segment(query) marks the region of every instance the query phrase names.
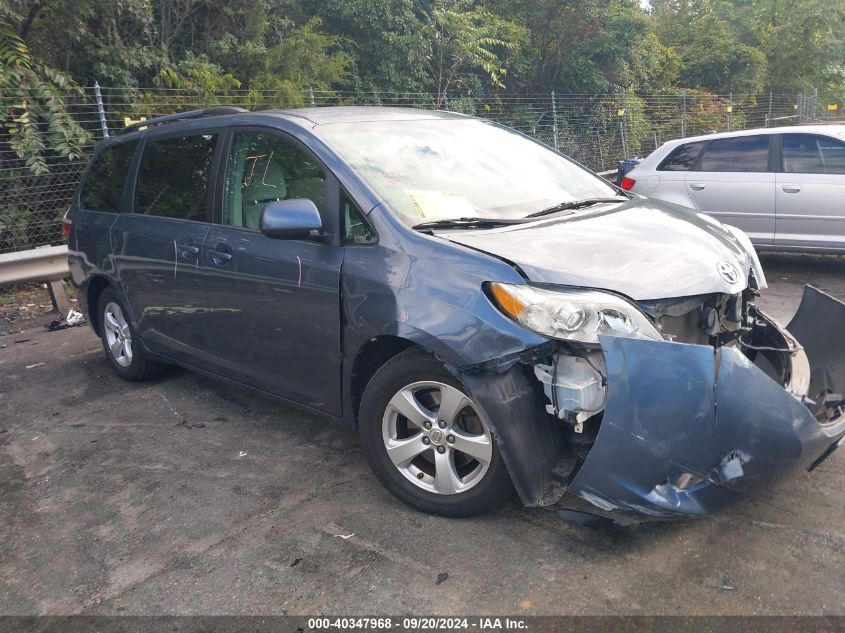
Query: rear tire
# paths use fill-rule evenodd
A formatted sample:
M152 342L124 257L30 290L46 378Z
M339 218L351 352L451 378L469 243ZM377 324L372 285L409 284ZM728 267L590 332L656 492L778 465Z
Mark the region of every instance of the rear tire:
M360 408L358 424L361 447L373 472L388 491L407 504L428 513L451 517L467 517L482 514L503 504L513 494L513 486L490 429L478 414L464 387L433 357L417 348L410 348L392 358L377 371L365 389Z
M164 364L148 360L139 339L136 335L121 298L113 288L103 290L98 303L98 309L100 336L106 356L116 373L126 381L141 381L158 374L165 368Z

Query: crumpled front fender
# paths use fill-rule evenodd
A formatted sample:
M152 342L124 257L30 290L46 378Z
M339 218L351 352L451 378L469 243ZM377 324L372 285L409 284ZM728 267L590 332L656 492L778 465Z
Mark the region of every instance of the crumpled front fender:
M821 425L808 407L750 361L738 348L724 348L716 352L712 347L610 337L600 339L607 368L607 402L597 440L567 490L605 512L660 518L706 515L741 497L764 489L793 468L810 466L845 434L845 420L841 415ZM823 370L809 358L814 375L837 376L845 357L841 348L832 350L829 340ZM821 348L825 332L818 327L795 336L808 349ZM837 310L840 319L845 318L845 305L829 297L825 307ZM686 473L702 480L688 487L676 485ZM810 301L819 301L815 289L808 289ZM830 334L841 339L837 330Z

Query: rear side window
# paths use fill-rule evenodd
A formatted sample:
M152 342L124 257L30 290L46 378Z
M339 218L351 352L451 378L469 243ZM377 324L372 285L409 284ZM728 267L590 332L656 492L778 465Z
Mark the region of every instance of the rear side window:
M692 167L706 144L706 140L682 145L674 149L660 164L657 169L661 171L689 171Z
M768 172L768 161L769 139L766 135L719 139L712 141L705 151L700 160L699 171L722 172Z
M95 156L82 188L81 195L82 207L89 210L117 212L121 210L123 194L127 176L138 141L134 141L105 148Z
M208 184L217 139L217 135L203 134L147 142L143 151L135 196L135 213L188 220L203 221L207 220Z
M783 139L783 163L784 171L790 173L841 174L845 174L845 143L836 140L825 136L808 134L784 134Z

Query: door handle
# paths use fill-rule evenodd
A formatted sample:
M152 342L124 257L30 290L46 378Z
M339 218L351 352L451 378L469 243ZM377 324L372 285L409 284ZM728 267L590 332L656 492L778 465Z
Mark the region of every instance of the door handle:
M782 186L782 190L786 193L797 193L802 190L802 186L795 184L786 184Z
M188 259L195 258L200 252L200 248L196 244L189 242L183 242L177 244L178 249L180 254L183 258Z
M703 183L690 183L689 187L693 190L698 191L704 190L707 186Z
M231 248L225 244L219 244L207 251L208 256L215 265L223 265L232 259Z

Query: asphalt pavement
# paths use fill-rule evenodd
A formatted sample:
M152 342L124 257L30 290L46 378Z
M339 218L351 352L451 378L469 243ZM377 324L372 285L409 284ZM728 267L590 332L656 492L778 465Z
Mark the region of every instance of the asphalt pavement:
M588 530L562 522L550 511L522 508L515 498L502 510L470 520L438 519L405 507L382 488L366 467L353 430L176 368L148 383L126 384L112 373L96 337L87 327L46 333L43 326L0 339L0 614L523 614L845 614L845 452L835 454L813 473L797 473L762 496L704 520ZM842 258L769 255L763 261L771 286L759 303L772 315L786 322L797 306L807 281L845 300L845 262Z

